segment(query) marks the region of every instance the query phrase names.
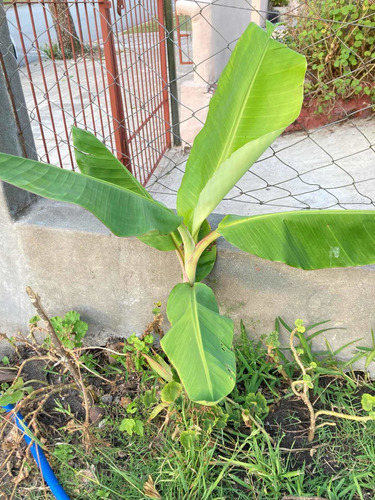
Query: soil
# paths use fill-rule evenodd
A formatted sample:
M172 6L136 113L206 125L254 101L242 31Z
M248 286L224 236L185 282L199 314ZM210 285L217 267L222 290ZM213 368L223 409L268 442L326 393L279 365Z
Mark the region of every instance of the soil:
M73 433L85 419L85 410L79 391L72 384L72 379L61 364L54 366L51 362L43 360L30 360L22 370L22 378L36 389L40 389L47 384L51 386L68 385L59 391L45 397L41 406L41 400L30 401L21 408L26 421L30 421L30 416L37 410L37 425L32 428L39 438L42 436L48 438L46 444L51 446L61 434L62 429L71 429ZM286 455L290 455L291 469L296 470L304 467L307 472L314 474L314 455L319 451L323 470L327 476L334 476L340 469L328 447L323 455L319 449L326 445L315 441L308 443L307 438L309 427L309 413L304 403L297 397L283 397L272 406L268 415L264 421L264 428L270 436L276 439L282 437L280 451ZM141 377L137 372L130 373L126 381L123 373L114 372L107 381L95 376L86 377L86 385L91 398L90 423L97 426L104 417L116 418L118 412L145 389L140 387ZM0 464L7 460L10 450L12 450L12 456L6 468L0 469L0 484L14 485L18 472L27 452L23 439L12 434L12 427L8 424L3 430L0 447ZM20 366L24 359L29 359L36 355L31 348L19 348L20 357L13 357L13 366ZM111 358L102 350L90 351L102 366L109 363ZM351 402L360 404L362 394L366 392L375 395L375 391L360 385ZM42 486L38 471L34 465L27 480L35 482L36 486ZM322 388L332 384L332 377L321 377L319 382ZM348 455L355 457L357 453L352 443L347 443ZM111 349L121 351L121 346L116 340L109 343ZM310 397L315 408L319 409L319 398ZM346 383L335 378L338 391ZM364 381L364 374L356 371L355 376L360 381ZM245 427L239 430L245 434L250 430ZM290 392L286 385L281 394ZM81 442L81 435L78 431L76 439ZM6 498L0 492L0 499ZM113 441L110 436L107 441ZM55 408L60 406L60 411Z
M280 400L272 406L269 413L264 421L264 427L271 437L277 439L281 436L281 451L287 453L291 452L292 460L292 469L296 470L302 468L305 464L306 470L312 472L314 461L314 456L318 449L326 446L326 453L319 458L326 476L332 476L341 470L341 466L334 460L334 455L325 444L320 443L315 440L309 443L307 438L310 424L309 417L309 413L306 406L301 399L294 397L292 398L284 398ZM351 405L360 407L362 395L365 393L375 395L375 389L371 389L368 385L357 387L354 395L351 396ZM329 377L320 377L319 382L319 386L324 388L334 383L338 390L344 389L345 380ZM351 442L346 443L342 442L343 449L347 448L348 454L354 458L358 453ZM310 399L315 410L323 409L323 405L320 403L319 399L312 396ZM360 382L365 382L366 378L364 372L358 371L351 374Z

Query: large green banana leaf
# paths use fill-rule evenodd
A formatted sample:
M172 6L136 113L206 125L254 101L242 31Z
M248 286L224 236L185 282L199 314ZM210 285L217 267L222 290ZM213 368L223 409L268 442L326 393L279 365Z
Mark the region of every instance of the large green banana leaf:
M238 42L227 66L220 77L215 94L211 100L205 125L196 138L186 166L186 171L177 198L177 212L184 217L185 223L195 238L203 221L214 209L236 183L283 130L299 116L303 98L303 84L306 67L305 58L271 38L273 29L269 23L266 32L252 22Z
M100 179L127 189L147 198L152 199L151 195L147 191L131 173L107 148L97 137L87 130L79 128L73 126L71 130L75 157L81 173L95 178Z
M375 211L352 210L338 211L334 210L322 211L313 211L290 212L249 217L243 217L228 215L220 223L217 230L225 239L240 249L268 260L286 263L290 266L308 270L326 268L357 266L375 263Z
M144 197L151 200L154 199L148 192L119 160L107 149L105 145L90 132L76 127L72 127L72 134L75 157L81 173L123 187ZM161 235L158 231L154 231L138 239L148 245L163 251L170 251L176 248L170 235ZM175 237L177 241L181 238L176 230Z
M210 288L201 283L196 283L192 286L186 282L175 286L168 299L167 314L172 327L161 341L161 346L176 369L190 399L201 404L214 404L231 392L235 383L235 357L231 348L233 336L233 323L230 319L220 315L214 294Z
M117 236L138 236L146 234L152 231L157 231L161 234L167 234L175 230L181 224L181 217L176 216L172 211L155 201L139 193L90 176L63 169L44 163L0 153L0 179L11 184L41 196L55 200L77 204L91 212Z

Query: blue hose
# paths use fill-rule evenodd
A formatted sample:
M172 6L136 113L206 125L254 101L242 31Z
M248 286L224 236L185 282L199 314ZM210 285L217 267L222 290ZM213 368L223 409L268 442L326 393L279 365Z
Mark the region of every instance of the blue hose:
M46 483L57 500L70 500L62 487L59 483L50 466L42 450L38 444L25 433L25 429L29 429L22 416L19 412L15 412L12 417L18 428L22 431L24 439L28 445L31 443L30 449L31 453L35 460ZM9 412L14 409L14 405L6 405L1 407Z

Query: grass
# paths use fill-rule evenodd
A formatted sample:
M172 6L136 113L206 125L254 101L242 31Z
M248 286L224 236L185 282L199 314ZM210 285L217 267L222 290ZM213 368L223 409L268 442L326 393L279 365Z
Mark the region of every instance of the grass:
M144 33L159 32L160 23L155 19L151 20L146 22L135 26L130 29L125 31L124 34ZM178 16L178 24L177 26L176 16L173 17L173 25L175 30L179 26L182 32L187 32L185 31L191 32L192 29L191 18L182 14L181 16Z
M208 500L235 499L276 500L310 497L328 500L369 500L375 497L375 421L359 422L326 417L319 419L314 441L307 443L308 413L303 402L292 391L287 379L296 380L300 377L299 368L286 346L278 345L278 335L281 329L291 330L284 322L278 320L273 333L256 342L248 340L244 326L236 347L238 377L236 388L228 398L212 409L189 402L183 392L154 418L150 419L153 409L161 402L160 395L166 383L147 366L141 353L153 356L147 334L140 343L134 338L114 350L119 353L110 356L102 349L80 352L81 373L85 362L92 372L83 378L95 402L94 406L104 411L98 423L90 425L90 447L84 442L83 419L76 407L78 395L69 393L62 398L56 393L40 414L32 429L45 444L51 464L70 497L79 500L108 498L134 500L153 498L168 500ZM311 350L311 339L328 327L317 323L300 335L297 349L305 367L312 363L310 399L316 411L323 408L350 415L364 415L361 400L363 393L375 394L375 386L366 374L352 371L345 373L329 347L318 355ZM4 492L14 492L13 499L53 499L43 485L31 459L17 447L18 460L8 459L13 476L4 482ZM62 378L63 366L56 368L55 353L50 343L51 362L47 362L48 377ZM135 419L143 423L138 435L121 430L121 421ZM16 484L20 463L26 465L28 475ZM40 401L22 407L28 419ZM109 395L114 399L110 402L104 402ZM99 376L110 379L110 385ZM0 431L6 433L5 423ZM67 384L72 381L65 374ZM45 351L39 346L39 354ZM32 328L37 328L35 319Z

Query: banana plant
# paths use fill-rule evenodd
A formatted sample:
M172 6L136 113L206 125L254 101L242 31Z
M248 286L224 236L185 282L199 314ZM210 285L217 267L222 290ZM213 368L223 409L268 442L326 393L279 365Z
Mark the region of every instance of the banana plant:
M375 213L370 211L303 211L244 217L228 214L213 232L206 219L224 197L272 143L299 115L303 98L303 85L306 66L305 58L272 38L273 25L267 24L266 31L251 23L238 42L227 66L220 77L215 95L211 100L205 125L194 141L177 198L177 214L154 199L105 146L88 131L72 128L76 160L81 173L69 171L33 160L0 154L0 179L44 197L77 204L91 212L119 237L138 237L143 242L161 251L175 251L181 266L182 281L173 288L167 303L167 316L172 326L161 342L161 346L174 366L188 395L193 401L204 404L214 404L232 391L235 383L235 358L232 350L233 322L220 314L213 291L201 282L213 268L216 256L216 240L221 236L237 247L256 256L303 269L313 269L362 265L375 263Z

